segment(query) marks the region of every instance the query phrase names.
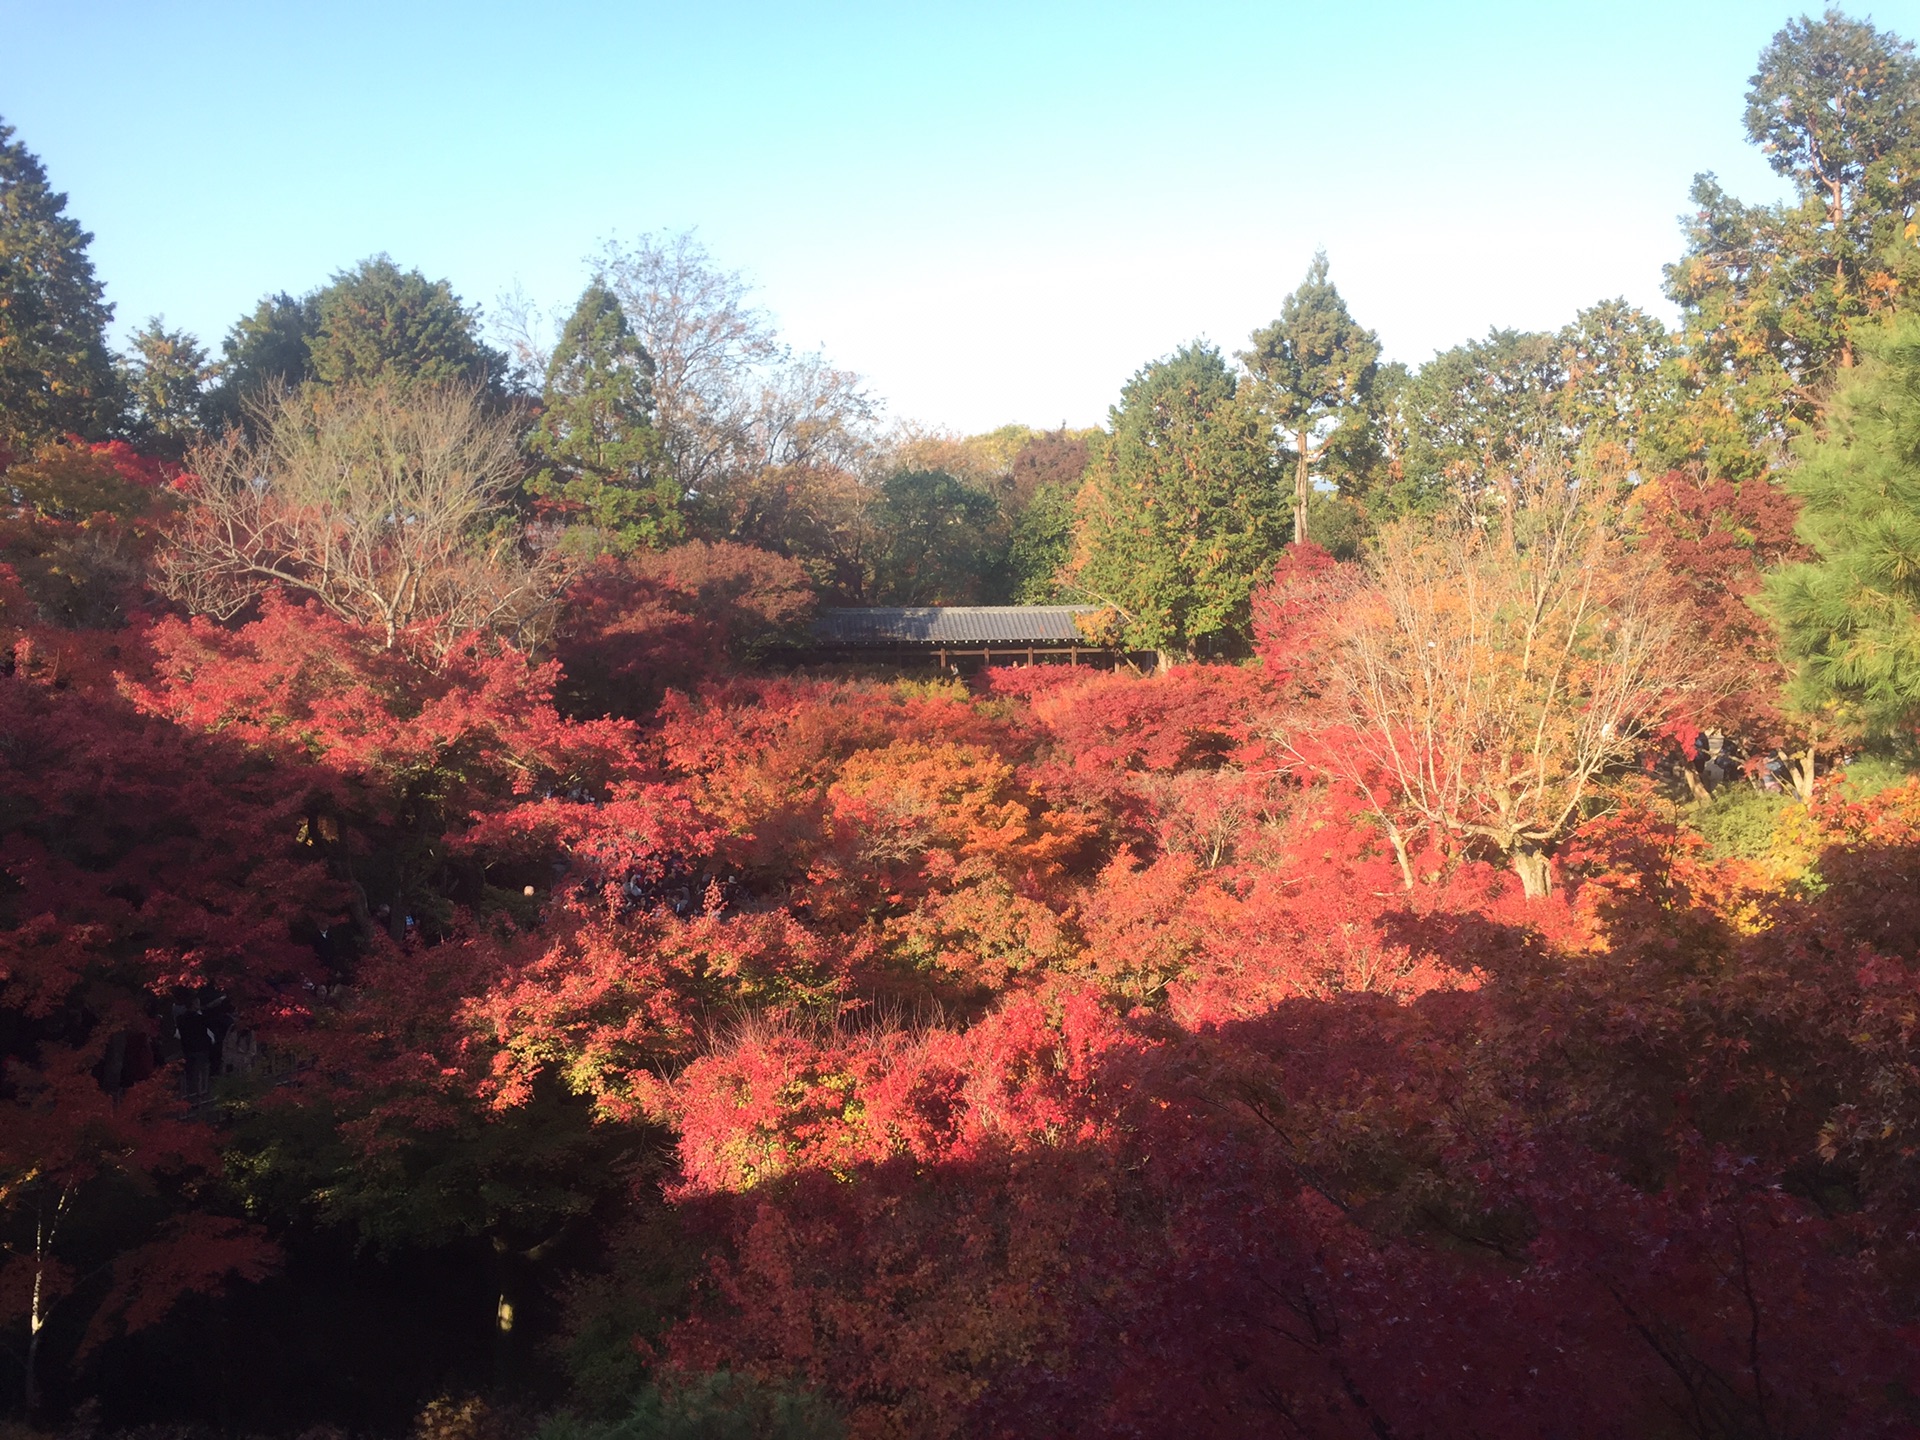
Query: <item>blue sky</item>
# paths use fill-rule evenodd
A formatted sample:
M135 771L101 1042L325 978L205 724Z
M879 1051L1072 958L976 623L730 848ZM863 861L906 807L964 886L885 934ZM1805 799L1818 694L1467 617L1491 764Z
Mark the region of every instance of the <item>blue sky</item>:
M1780 186L1740 132L1743 93L1761 47L1797 7L1718 0L1576 4L846 4L243 4L0 0L0 111L70 195L123 328L157 312L213 341L264 292L303 289L380 250L489 307L514 286L545 306L566 306L587 279L586 257L606 237L693 226L720 260L749 274L789 338L865 375L895 416L972 431L1005 422L1096 424L1130 372L1197 335L1237 349L1326 247L1336 283L1393 357L1414 361L1493 326L1550 327L1608 295L1660 308L1660 265L1675 257L1690 176L1711 168L1740 195L1769 199ZM1882 26L1920 36L1920 0L1871 10Z

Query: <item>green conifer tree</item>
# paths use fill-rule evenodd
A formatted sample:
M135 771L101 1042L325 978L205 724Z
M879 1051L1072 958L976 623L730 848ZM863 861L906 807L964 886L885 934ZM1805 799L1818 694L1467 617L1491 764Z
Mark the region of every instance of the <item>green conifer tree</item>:
M163 317L155 316L130 338L130 355L125 366L133 433L146 450L177 460L205 430L206 385L212 373L207 354L192 334L183 330L167 330Z
M1793 697L1807 710L1841 710L1872 732L1907 731L1920 715L1920 318L1904 318L1884 332L1857 335L1862 359L1831 402L1828 437L1802 447L1803 461L1787 482L1803 503L1798 533L1818 558L1784 567L1768 577L1763 602L1779 628L1785 651L1798 668Z
M1909 42L1829 8L1821 18L1790 21L1763 51L1747 97L1746 133L1794 188L1795 199L1779 205L1746 205L1727 193L1710 173L1695 177L1686 254L1666 271L1666 289L1685 315L1683 348L1675 366L1690 401L1677 416L1669 446L1737 479L1759 474L1781 457L1788 442L1817 424L1826 386L1854 362L1854 333L1891 309L1911 306L1920 289L1920 70Z
M455 384L496 388L508 371L506 358L478 340L478 313L464 306L446 281L430 281L418 270L403 271L383 254L337 276L313 297L315 325L309 344L312 377L327 385Z
M1280 318L1251 336L1251 348L1239 357L1255 377L1257 396L1290 457L1293 473L1293 529L1296 542L1308 539L1313 471L1340 432L1363 426L1380 349L1376 335L1354 321L1343 298L1329 280L1327 255L1317 252L1303 283L1283 301Z
M86 251L92 236L65 212L66 196L51 190L43 163L14 138L14 129L0 120L0 464L5 453L22 454L67 432L91 438L106 433L118 418L121 398L117 373L104 335L112 314Z
M298 297L282 292L263 298L252 312L235 322L224 339L217 381L208 395L205 406L209 426L222 427L245 422L248 404L274 385L295 389L313 379L311 343L318 328L317 296Z
M1078 500L1077 548L1070 575L1072 597L1107 606L1120 618L1118 639L1126 648L1158 651L1161 659L1239 645L1247 631L1252 591L1269 573L1285 538L1286 510L1262 412L1244 397L1217 349L1198 342L1141 369L1123 389L1121 403L1110 414L1111 435L1092 464Z
M531 494L556 501L583 523L573 542L619 552L671 543L685 535L681 490L671 474L653 417L652 392L653 362L629 326L616 296L597 279L582 295L546 368L542 414L528 444L543 467L528 485Z
M1035 490L1010 527L1008 568L1011 597L1016 604L1049 604L1060 600L1057 575L1072 557L1075 487L1049 480Z
M872 513L878 536L873 589L881 603L910 605L998 603L1006 589L1007 539L1004 517L993 496L941 470L913 470L891 476L881 484Z

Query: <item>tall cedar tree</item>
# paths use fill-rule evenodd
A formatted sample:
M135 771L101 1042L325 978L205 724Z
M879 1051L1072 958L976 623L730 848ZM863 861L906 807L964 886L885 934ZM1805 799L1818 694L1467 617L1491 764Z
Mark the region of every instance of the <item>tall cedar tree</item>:
M1558 332L1561 378L1556 407L1563 443L1570 446L1570 455L1587 473L1618 477L1632 472L1649 479L1664 454L1662 444L1671 421L1674 397L1670 340L1665 325L1657 318L1617 297L1588 307Z
M1553 335L1495 329L1482 340L1469 341L1434 356L1400 386L1393 397L1392 444L1400 477L1392 495L1392 510L1433 513L1463 493L1474 493L1510 474L1531 455L1539 455L1556 434L1554 402L1565 377Z
M619 554L672 543L683 535L682 494L672 475L653 417L652 382L655 365L626 320L619 299L598 279L582 295L546 368L542 414L528 444L543 466L528 486L530 493L557 502L565 511L584 520L598 546Z
M496 391L508 369L506 357L478 340L478 312L465 307L446 281L429 281L417 270L404 271L382 254L334 276L328 285L298 298L283 291L267 297L232 326L223 342L219 380L208 393L204 405L210 429L254 423L253 409L275 389L293 390L312 382L333 386L462 385Z
M235 322L223 340L219 379L207 397L206 408L210 425L215 429L246 421L248 405L273 387L294 389L313 378L311 344L319 326L317 293L297 298L283 291L263 298L252 312Z
M1013 602L1023 604L1049 603L1057 599L1056 579L1073 552L1074 497L1089 464L1089 432L1073 432L1063 429L1033 436L1013 457L1009 467L1007 507L1011 516L1008 546L1008 585Z
M1005 580L1006 536L1002 513L993 496L941 470L915 470L892 476L882 483L874 517L881 537L875 561L874 589L881 603L913 605L982 603L996 600Z
M164 317L156 316L130 338L131 352L125 367L131 429L145 450L176 461L204 434L206 419L206 386L213 372L206 352L190 332L166 329Z
M1575 463L1586 473L1617 478L1646 468L1660 456L1674 408L1666 328L1655 318L1617 298L1586 308L1558 332L1495 331L1436 355L1411 376L1390 375L1376 419L1390 459L1389 472L1369 500L1385 514L1434 511L1451 500L1499 486L1532 463L1557 456Z
M1748 94L1746 132L1795 188L1794 201L1749 207L1726 193L1710 173L1695 178L1687 255L1667 269L1667 291L1687 318L1682 373L1694 402L1686 410L1685 453L1739 479L1760 471L1788 440L1818 420L1822 386L1852 362L1860 323L1910 298L1920 278L1920 256L1912 226L1920 200L1920 147L1913 128L1920 80L1910 43L1829 9L1819 20L1797 19L1777 34L1762 55Z
M1008 550L1009 583L1014 604L1047 604L1058 600L1057 575L1072 557L1073 546L1075 486L1050 480L1039 487L1011 525Z
M95 438L110 428L120 408L117 376L104 337L112 312L85 250L93 237L65 212L66 196L50 189L42 161L15 140L13 128L0 120L0 459L29 451L67 432Z
M1259 399L1293 459L1294 474L1293 532L1296 543L1307 540L1313 469L1341 430L1364 421L1380 350L1377 336L1354 321L1343 298L1329 280L1327 256L1319 251L1301 285L1283 301L1280 319L1251 335L1251 349L1239 356L1256 378Z
M1904 729L1920 711L1920 320L1905 318L1888 332L1858 336L1864 360L1833 399L1828 438L1809 445L1788 486L1803 502L1798 532L1817 558L1784 567L1767 578L1766 605L1779 627L1787 656L1798 668L1794 697L1809 708L1843 705L1873 729Z
M1251 590L1268 575L1283 540L1286 509L1276 483L1262 415L1238 391L1237 382L1216 348L1198 342L1141 369L1123 389L1121 404L1111 412L1112 434L1080 493L1078 553L1073 561L1070 594L1110 608L1120 617L1118 639L1125 648L1157 651L1163 661L1215 643L1235 644L1247 631Z
M1829 9L1818 23L1804 17L1789 23L1771 42L1752 81L1745 118L1748 137L1765 151L1774 170L1792 181L1806 208L1824 220L1829 237L1832 278L1829 305L1841 366L1853 363L1848 324L1875 307L1870 292L1890 279L1879 270L1879 252L1902 231L1920 199L1920 174L1915 171L1914 109L1920 98L1920 76L1910 43ZM1885 231L1889 218L1897 222L1894 236Z
M309 342L312 377L328 385L359 384L496 385L508 369L505 357L481 343L477 336L478 312L465 307L445 280L430 281L418 270L403 271L387 256L381 254L338 276L315 297L316 329Z

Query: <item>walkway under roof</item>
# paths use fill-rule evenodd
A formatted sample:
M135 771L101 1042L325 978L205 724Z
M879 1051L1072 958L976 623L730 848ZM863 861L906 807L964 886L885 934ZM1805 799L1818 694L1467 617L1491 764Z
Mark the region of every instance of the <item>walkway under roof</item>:
M835 647L1072 646L1091 648L1091 644L1076 626L1074 617L1096 613L1098 606L1044 605L1040 606L940 606L848 608L824 610L811 624L811 638L816 644Z

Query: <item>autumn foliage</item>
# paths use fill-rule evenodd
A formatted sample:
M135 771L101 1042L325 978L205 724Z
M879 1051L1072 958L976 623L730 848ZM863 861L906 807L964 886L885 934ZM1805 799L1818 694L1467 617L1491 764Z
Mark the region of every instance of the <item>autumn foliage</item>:
M1744 116L1787 198L1751 205L1697 176L1667 320L1606 300L1551 333L1500 330L1405 367L1347 309L1325 254L1238 356L1200 340L1139 368L1100 429L953 435L889 417L867 381L788 341L691 231L605 245L557 335L523 302L481 310L383 255L255 307L213 348L154 317L111 355L107 296L47 171L0 120L0 1440L1242 1440L1920 1440L1920 64L1909 41L1833 11L1788 23L1760 56ZM884 619L816 626L818 606L1022 600L1073 614Z
M512 1317L538 1316L585 1396L738 1383L813 1398L856 1435L1911 1435L1920 1091L1910 1002L1920 953L1920 794L1911 781L1863 799L1834 780L1781 820L1775 859L1717 855L1633 755L1590 765L1592 800L1552 835L1553 892L1528 897L1499 838L1417 811L1365 737L1337 669L1381 576L1303 546L1253 600L1255 659L1158 673L1043 666L924 681L755 668L759 639L804 615L805 591L786 562L714 544L602 564L582 578L543 655L488 633L358 626L308 596L272 592L225 624L131 606L114 628L72 628L9 580L13 671L0 683L5 765L0 1216L9 1253L0 1296L49 1389L289 1265L329 1226L376 1252L479 1256L496 1388L543 1361ZM173 1032L191 1003L224 1006L265 1058L193 1095ZM1643 498L1664 545L1705 545L1677 480Z

